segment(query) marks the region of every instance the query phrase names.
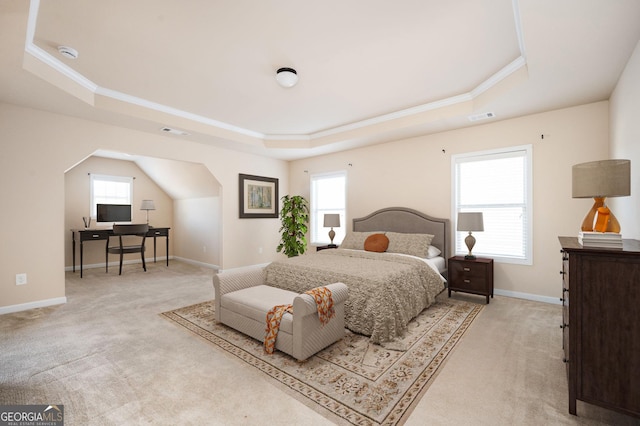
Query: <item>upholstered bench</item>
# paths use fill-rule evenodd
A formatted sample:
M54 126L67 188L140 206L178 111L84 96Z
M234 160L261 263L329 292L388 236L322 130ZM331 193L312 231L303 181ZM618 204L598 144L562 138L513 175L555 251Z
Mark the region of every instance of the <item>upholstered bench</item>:
M263 266L253 266L214 274L213 282L215 293L215 319L220 322L262 342L265 338L266 320L267 312L276 305L293 304L293 314L285 313L282 318L275 348L292 356L300 361L304 360L342 338L345 334L344 319L344 303L348 296L348 287L342 283L335 283L325 286L331 290L334 303L335 315L325 326L320 323L315 300L312 296L293 292L264 285Z

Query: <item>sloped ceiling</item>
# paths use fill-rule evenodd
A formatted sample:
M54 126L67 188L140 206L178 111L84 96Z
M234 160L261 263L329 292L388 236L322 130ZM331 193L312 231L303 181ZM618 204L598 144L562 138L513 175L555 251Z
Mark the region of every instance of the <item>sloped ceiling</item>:
M205 166L201 164L147 157L139 157L134 160L139 167L152 179L174 200L200 198L216 197L220 195L219 192L220 184Z

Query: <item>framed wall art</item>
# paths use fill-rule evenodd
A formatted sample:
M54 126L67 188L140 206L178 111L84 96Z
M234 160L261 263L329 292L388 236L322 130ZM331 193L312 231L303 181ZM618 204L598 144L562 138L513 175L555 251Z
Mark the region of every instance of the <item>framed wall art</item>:
M244 174L239 174L239 218L279 218L278 203L278 179Z

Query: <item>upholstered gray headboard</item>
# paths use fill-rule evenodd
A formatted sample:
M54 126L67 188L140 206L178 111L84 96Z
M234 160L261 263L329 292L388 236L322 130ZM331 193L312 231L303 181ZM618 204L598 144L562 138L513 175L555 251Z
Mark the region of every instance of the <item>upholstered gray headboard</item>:
M409 208L397 207L391 207L378 210L364 217L353 219L353 231L358 232L381 231L408 233L425 233L435 235L431 244L438 248L442 251L442 255L447 259L451 256L451 244L450 223L449 219L432 217L418 211Z

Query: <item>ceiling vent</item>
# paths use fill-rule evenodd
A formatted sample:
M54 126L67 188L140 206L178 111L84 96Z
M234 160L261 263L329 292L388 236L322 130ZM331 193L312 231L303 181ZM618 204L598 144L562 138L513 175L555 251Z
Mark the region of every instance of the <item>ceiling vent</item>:
M495 114L492 112L486 112L478 114L469 116L468 117L469 121L473 122L487 119L494 118Z
M190 134L186 132L181 130L168 127L163 127L162 126L161 131L177 135L182 136L186 136Z

